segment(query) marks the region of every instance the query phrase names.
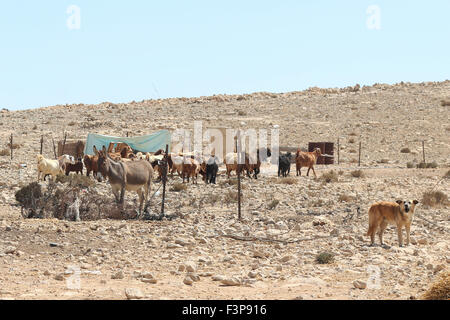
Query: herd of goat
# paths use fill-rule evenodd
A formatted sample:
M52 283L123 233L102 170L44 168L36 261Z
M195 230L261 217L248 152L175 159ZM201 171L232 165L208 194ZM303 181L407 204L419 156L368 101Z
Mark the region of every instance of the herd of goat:
M86 155L75 160L72 156L64 155L55 160L45 158L41 155L37 156L38 181L50 175L54 181L57 175L62 174L70 175L71 171L81 175L85 166L87 177L92 172L95 179L101 181L108 179L117 202L123 204L125 190L137 192L140 199L139 214L141 213L144 201L147 203L153 177L155 171L161 180L165 172L169 173L173 178L175 172L181 177L184 183L191 178L193 183L197 183L198 175L201 175L205 183L215 184L221 160L216 156L202 157L191 154L177 154L171 153L167 155L162 149L152 153L135 152L130 146L124 143L111 143L107 149L104 145L100 151L94 146L94 155ZM245 172L248 177L257 179L260 172L261 163L271 157L271 150L267 148L260 148L256 153L255 158L248 154L227 153L223 162L226 168L227 177L229 178L232 172ZM321 149L317 148L312 152L303 152L298 148L295 158L297 176L301 175L301 167L308 167L307 176L312 168L315 177L314 165L321 154ZM278 176L287 177L290 172L292 153L279 154L278 165ZM239 159L240 155L246 159Z

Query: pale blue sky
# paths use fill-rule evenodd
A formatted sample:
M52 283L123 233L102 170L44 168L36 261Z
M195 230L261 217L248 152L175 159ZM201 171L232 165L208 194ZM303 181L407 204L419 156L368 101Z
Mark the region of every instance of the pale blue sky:
M20 109L59 104L72 103L128 102L134 100L201 95L248 93L260 91L281 92L302 90L312 86L337 87L359 84L434 81L450 79L450 0L393 0L246 1L178 1L46 0L34 1L16 0L0 2L0 108ZM66 24L69 14L65 11L72 3L81 9L81 30L69 30ZM370 30L367 26L367 7L377 4L381 10L381 30Z

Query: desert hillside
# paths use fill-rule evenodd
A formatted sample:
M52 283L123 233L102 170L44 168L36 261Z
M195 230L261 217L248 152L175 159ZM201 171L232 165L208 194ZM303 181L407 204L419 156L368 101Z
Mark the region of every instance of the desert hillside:
M425 83L378 84L373 86L326 89L312 88L303 92L253 94L155 100L117 104L106 102L99 105L63 105L19 111L1 110L0 116L0 299L75 298L106 299L417 299L447 270L450 262L450 214L448 196L450 192L450 81ZM306 148L309 142L341 140L340 165L316 165L317 177L296 176L293 164L289 178L277 178L275 165L263 164L260 179L243 179L243 220L237 220L236 179L218 175L217 185L183 184L178 176L169 179L166 210L175 219L151 220L136 220L131 216L112 216L115 204L109 184L93 181L87 192L103 199L96 216L77 222L54 219L24 219L14 196L20 188L37 179L36 164L40 138L44 135L44 155L53 158L52 136L57 142L66 131L70 140L85 139L89 132L118 136L147 134L160 129L193 129L193 120L202 120L204 127L271 129L280 126L280 145ZM384 235L385 246L369 246L367 209L377 200L419 199L411 231L411 245L399 248L395 226L389 226ZM160 183L155 180L152 190L155 194L151 206L152 213L158 213L161 199ZM127 208L130 213L136 208L137 195L128 191L125 195ZM81 273L81 287L67 287L75 269ZM422 161L422 140L425 144L426 163L434 163L433 168L419 169L415 166ZM12 163L7 145L12 132L15 146ZM362 143L362 167L357 167L359 141ZM42 190L49 188L47 182L40 182ZM64 189L64 185L58 181L56 188Z

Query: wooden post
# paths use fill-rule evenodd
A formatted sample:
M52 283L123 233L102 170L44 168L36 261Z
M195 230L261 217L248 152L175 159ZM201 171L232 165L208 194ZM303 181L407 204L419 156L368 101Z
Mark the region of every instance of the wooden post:
M66 154L65 153L65 146L66 142L67 134L68 133L64 132L64 137L62 151L62 155Z
M161 216L164 215L165 196L166 188L167 175L168 163L168 144L166 144L166 150L163 162L163 172L162 176L163 190L161 208Z
M360 140L359 147L359 155L358 166L362 165L361 164L361 142Z
M40 153L42 156L43 152L43 136L42 134L40 141Z
M426 163L425 152L424 145L424 141L422 141L423 156L423 163L425 164Z
M338 143L337 141L338 147L337 153L338 159L338 166L340 163L340 139L338 136Z
M236 149L238 157L237 158L238 163L237 164L237 169L238 189L238 219L241 220L241 172L242 164L241 166L242 158L242 150L240 150L242 146L241 144L240 137L240 131L238 131L238 133L236 141ZM239 149L238 147L238 142L240 147ZM244 160L245 162L245 157Z
M57 159L56 149L55 144L53 137L52 138L53 148L54 154L54 158Z
M10 152L11 162L13 159L13 135L11 132L10 141Z
M126 137L129 137L129 132L127 131L126 133Z

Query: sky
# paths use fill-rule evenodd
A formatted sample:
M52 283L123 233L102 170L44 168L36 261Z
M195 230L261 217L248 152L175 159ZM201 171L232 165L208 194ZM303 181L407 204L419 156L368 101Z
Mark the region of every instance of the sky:
M450 80L450 0L346 0L284 1L246 0L208 1L90 0L16 0L0 2L0 107L12 110L25 109L60 104L94 104L107 101L115 103L174 97L192 97L219 94L239 94L263 91L274 92L300 91L314 86L325 87L342 87L359 84L435 81Z

